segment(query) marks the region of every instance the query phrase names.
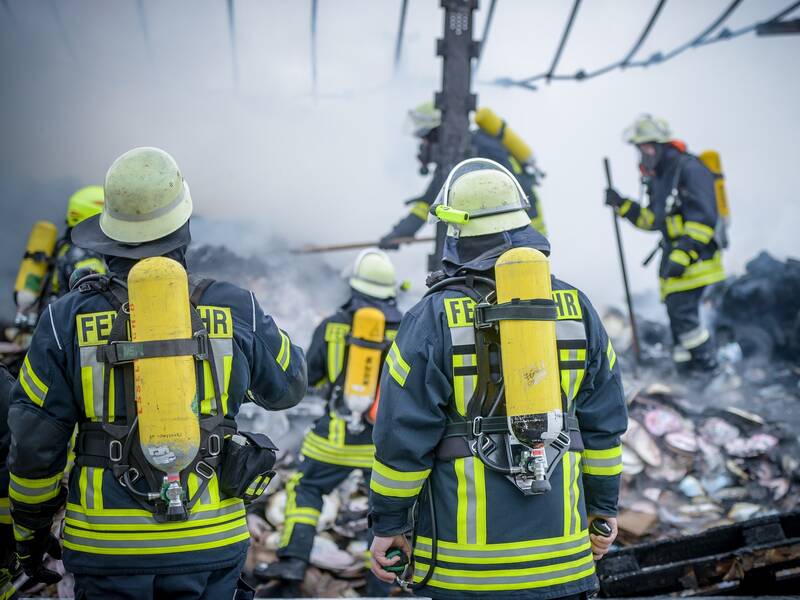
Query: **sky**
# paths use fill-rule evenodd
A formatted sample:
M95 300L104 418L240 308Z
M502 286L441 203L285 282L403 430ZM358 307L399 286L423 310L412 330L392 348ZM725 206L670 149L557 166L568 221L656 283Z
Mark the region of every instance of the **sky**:
M222 242L243 253L284 253L290 246L375 240L404 214L403 202L424 190L428 181L417 173L416 144L404 127L408 109L431 98L440 85L441 61L435 55L435 39L442 35L442 11L437 0L409 0L401 66L395 75L392 67L400 0L318 0L318 86L311 84L310 2L295 0L235 0L233 45L224 0L1 0L0 5L0 271L0 316L10 316L13 279L32 222L45 218L62 225L67 197L79 186L101 182L115 157L135 146L161 146L175 157L191 187L196 213L219 227L203 227L203 241ZM540 194L553 248L553 272L586 291L599 307L621 303L623 297L609 209L603 206L602 156L610 157L615 185L626 195L639 195L636 151L622 141L622 131L643 111L663 117L694 152L714 147L721 154L732 212L731 247L724 260L730 273L740 273L749 259L764 249L781 258L799 254L797 177L800 36L744 37L689 51L662 66L613 72L590 81L543 84L535 91L497 86L497 77L524 77L548 69L571 6L566 0L499 0L474 87L480 106L490 106L531 145L546 176ZM583 3L557 71L566 74L616 61L632 46L657 2L640 0L594 0ZM637 57L676 46L697 34L727 6L728 0L670 0ZM658 237L622 226L633 289L638 295L656 293L656 266L640 267ZM771 16L789 4L788 0L744 0L726 25L734 29ZM422 292L427 248L417 244L394 254L400 275ZM339 270L356 256L346 252L318 257ZM481 36L488 0L476 14L475 37ZM281 298L261 298L266 310L275 309Z

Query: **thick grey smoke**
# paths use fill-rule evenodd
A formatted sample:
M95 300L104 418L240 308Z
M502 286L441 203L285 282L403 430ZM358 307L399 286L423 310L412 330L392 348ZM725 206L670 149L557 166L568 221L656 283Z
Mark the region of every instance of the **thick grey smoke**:
M77 186L100 182L114 157L137 144L162 146L176 157L190 183L198 212L237 236L237 223L247 223L248 238L285 241L283 246L378 238L403 212L402 201L423 190L426 182L416 174L414 141L402 133L405 110L432 95L439 85L440 61L434 57L434 40L442 32L439 2L412 2L409 10L402 69L392 78L392 59L399 3L364 0L322 0L319 12L319 80L316 94L312 93L309 45L309 3L292 0L236 0L236 56L232 56L224 2L213 0L144 1L141 15L134 0L6 0L0 7L0 132L1 259L2 313L10 313L10 286L28 229L39 217L61 222L66 199ZM662 67L612 74L590 82L545 84L535 93L491 86L495 76L525 76L547 69L571 3L500 2L476 86L480 103L492 107L531 143L547 176L541 194L554 249L554 271L584 289L600 304L620 302L621 292L608 210L602 206L602 155L610 156L619 189L633 195L638 188L635 153L621 142L620 132L640 112L649 111L669 119L677 135L697 151L713 146L722 154L733 212L732 247L725 262L735 272L762 247L780 257L797 250L796 233L800 220L793 176L800 161L796 107L800 105L800 80L795 76L799 37L745 38L689 52ZM647 19L652 3L610 0L584 3L561 63L562 73L599 66L625 54ZM640 56L689 40L726 6L726 0L700 3L683 0L669 3ZM657 239L624 228L635 290L655 288L655 274L637 265ZM729 24L735 28L783 9L783 0L743 3ZM412 247L398 254L400 273L422 287L425 248ZM337 270L354 256L347 253L325 257ZM254 252L275 252L275 244L252 245ZM476 31L481 31L484 15L479 12ZM238 86L233 77L233 61L237 62Z

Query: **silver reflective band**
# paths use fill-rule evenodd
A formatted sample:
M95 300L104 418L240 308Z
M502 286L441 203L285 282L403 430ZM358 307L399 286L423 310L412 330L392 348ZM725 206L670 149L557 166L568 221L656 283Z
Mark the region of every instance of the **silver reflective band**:
M152 220L162 216L170 212L185 200L187 187L184 181L182 183L181 190L178 196L168 204L147 213L139 214L127 214L118 212L109 206L108 201L106 204L106 213L110 216L117 220L127 222L139 222Z

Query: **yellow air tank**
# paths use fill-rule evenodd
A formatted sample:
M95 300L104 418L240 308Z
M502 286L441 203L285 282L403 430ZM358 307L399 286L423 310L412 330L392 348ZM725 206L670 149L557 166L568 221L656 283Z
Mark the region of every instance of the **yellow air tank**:
M496 137L503 131L503 135L501 140L504 146L514 157L519 163L523 164L529 161L533 153L532 149L503 120L489 108L483 107L476 112L474 119L479 128L491 136Z
M535 478L534 491L541 492L550 490L549 482L544 479L548 467L544 446L557 437L563 427L563 415L555 327L555 322L546 320L500 320L499 324L506 412L510 429L519 442L531 449L530 472ZM530 248L514 248L504 253L495 264L497 304L511 303L516 300L552 300L552 294L548 259L540 251Z
M198 452L200 435L196 390L196 376L193 356L164 356L134 360L134 376L139 436L139 440L146 460L155 468L166 474L163 493L169 501L167 519L174 520L186 518L182 501L184 496L179 477L180 472L189 466ZM131 336L131 342L141 342L192 338L192 332L187 274L179 263L169 258L156 257L142 260L131 269L128 278Z
M362 414L368 411L375 401L381 367L383 350L381 346L385 336L385 315L379 309L372 307L365 307L359 309L354 313L345 380L344 395L345 402L353 417L360 419Z
M49 262L53 255L58 233L55 225L47 221L38 221L33 226L26 246L26 250L17 275L14 291L14 298L19 313L23 313L33 307L42 294L44 284L49 267Z
M724 175L722 171L719 153L713 150L706 150L698 156L703 163L712 173L715 177L715 183L714 183L717 206L720 216L727 221L730 215L730 211L725 186Z

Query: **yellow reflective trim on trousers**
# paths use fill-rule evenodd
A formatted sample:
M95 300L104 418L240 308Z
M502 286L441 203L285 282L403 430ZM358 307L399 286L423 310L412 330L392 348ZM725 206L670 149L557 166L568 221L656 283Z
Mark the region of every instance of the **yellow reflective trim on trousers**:
M416 201L410 205L410 214L415 216L424 221L427 221L429 211L430 207L425 201Z
M547 587L581 579L592 575L594 571L594 561L591 553L586 556L575 560L557 564L521 569L473 570L451 569L437 566L428 584L431 586L457 590L482 591L497 591ZM422 563L417 569L414 575L414 582L421 581L429 565Z
M308 447L304 446L301 451L301 454L306 457L322 463L346 467L370 469L372 466L372 457L367 458L349 457L342 457L319 451L312 447Z
M316 434L313 431L308 433L304 441L304 445L309 444L323 451L329 452L341 455L355 455L361 457L372 457L376 448L371 444L359 444L335 446L324 438Z
M57 474L50 477L39 479L23 478L10 473L9 496L14 501L27 504L35 504L47 501L58 496L61 486L62 473Z
M283 331L279 329L279 331L281 338L281 346L276 361L283 371L287 370L290 364L291 344L287 335Z
M295 472L289 479L286 486L286 492L287 494L284 515L296 508L296 493L295 489L303 476L303 472ZM284 547L289 544L293 531L294 525L294 521L289 520L285 520L284 528L279 541L279 547Z

